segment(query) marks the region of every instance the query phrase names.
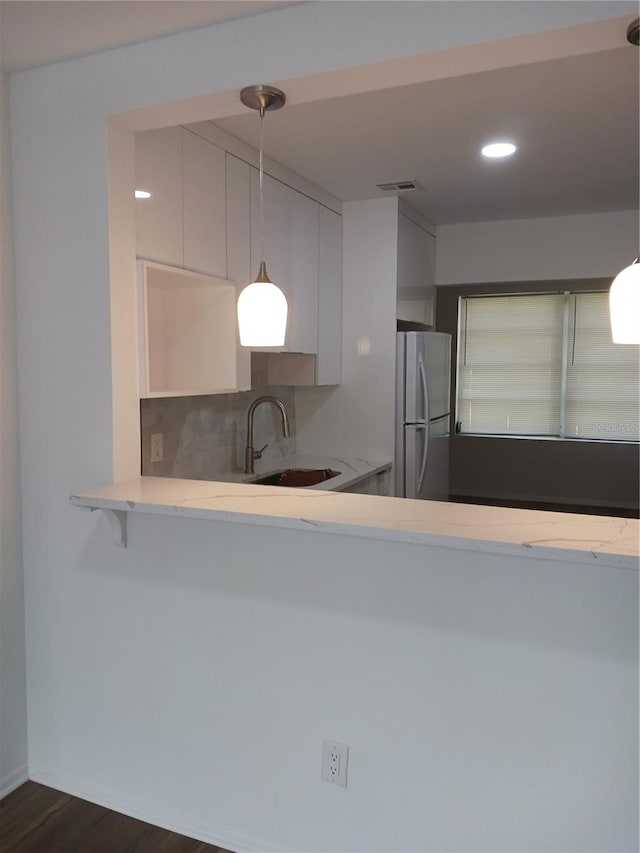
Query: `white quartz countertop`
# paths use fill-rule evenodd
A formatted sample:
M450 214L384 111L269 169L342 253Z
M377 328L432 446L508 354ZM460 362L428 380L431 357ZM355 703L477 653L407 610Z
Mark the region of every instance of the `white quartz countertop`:
M437 502L344 493L313 488L289 488L229 482L188 480L152 477L142 477L128 483L99 487L70 497L71 505L93 509L104 509L122 533L120 544L126 543L126 516L130 513L145 513L265 526L441 547L573 562L596 562L607 565L638 570L640 521L631 519Z
M218 479L223 482L249 483L260 477L264 477L281 470L290 468L313 469L331 469L340 473L337 476L314 486L305 487L305 490L310 489L324 491L340 491L353 486L372 476L391 468L391 460L370 460L359 458L349 458L320 455L293 454L279 458L276 464L272 461L267 463L257 459L254 465L255 473L251 475L241 472L226 474Z

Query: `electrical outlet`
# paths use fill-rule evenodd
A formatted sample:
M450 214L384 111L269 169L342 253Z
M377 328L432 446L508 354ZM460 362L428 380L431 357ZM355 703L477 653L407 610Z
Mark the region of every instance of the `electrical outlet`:
M151 434L150 447L150 463L156 463L163 461L163 433Z
M322 759L321 776L322 780L344 787L347 787L347 773L349 746L326 740L322 742Z

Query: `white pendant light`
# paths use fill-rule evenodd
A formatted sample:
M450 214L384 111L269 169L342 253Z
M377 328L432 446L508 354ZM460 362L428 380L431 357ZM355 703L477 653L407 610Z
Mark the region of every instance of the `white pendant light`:
M612 338L613 342L619 344L640 344L640 258L636 258L632 264L624 269L616 276L611 285L609 297Z
M260 112L259 188L260 197L261 260L258 274L254 281L243 289L239 296L237 306L240 340L241 346L254 347L283 347L285 340L288 307L285 295L269 278L266 270L265 257L264 201L263 194L263 124L265 111L278 109L284 105L286 98L282 91L273 87L262 85L254 85L242 89L240 97L243 104Z
M632 264L624 269L616 276L611 285L609 297L612 339L615 344L640 344L640 258L636 258ZM640 46L640 17L629 23L627 30L627 41L636 47Z

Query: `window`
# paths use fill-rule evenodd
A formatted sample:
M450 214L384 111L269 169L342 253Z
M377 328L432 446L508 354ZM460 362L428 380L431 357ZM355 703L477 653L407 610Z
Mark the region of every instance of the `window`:
M639 439L640 376L637 346L613 344L611 340L607 292L567 292L542 294L462 296L459 302L457 397L457 428L459 432L477 434L635 441Z

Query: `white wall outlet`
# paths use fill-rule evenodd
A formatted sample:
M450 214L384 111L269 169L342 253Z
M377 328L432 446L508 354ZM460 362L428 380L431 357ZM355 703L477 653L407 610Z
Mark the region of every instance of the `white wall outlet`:
M163 433L151 434L150 447L150 463L163 462Z
M324 740L322 743L322 759L321 776L322 780L344 787L347 787L347 771L349 746L331 741Z

